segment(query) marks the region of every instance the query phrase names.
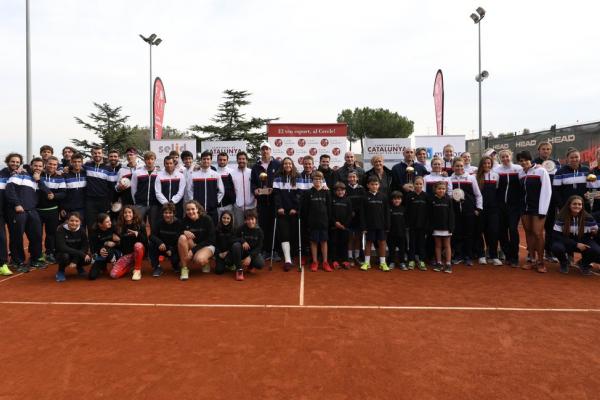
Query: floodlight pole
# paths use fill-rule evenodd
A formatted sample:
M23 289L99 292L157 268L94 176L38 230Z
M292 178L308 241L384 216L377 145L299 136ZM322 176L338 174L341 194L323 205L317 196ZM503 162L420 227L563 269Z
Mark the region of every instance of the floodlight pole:
M482 83L483 79L482 79L481 56L481 18L477 24L478 26L478 73L480 78L478 81L478 88L479 118L479 148L480 158L483 151L482 134Z
M32 158L33 154L32 149L32 117L31 94L31 66L30 43L30 9L29 0L26 0L26 154L27 158L25 162L29 162Z

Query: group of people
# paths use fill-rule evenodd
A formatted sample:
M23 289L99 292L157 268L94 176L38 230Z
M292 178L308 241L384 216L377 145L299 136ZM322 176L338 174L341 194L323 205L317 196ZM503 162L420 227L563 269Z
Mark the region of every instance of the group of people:
M230 167L227 153L217 155L217 168L212 167L212 152L202 152L197 163L192 152L170 152L159 169L154 152L144 152L142 165L135 148L126 149L124 166L118 151L93 147L90 161L71 147L64 147L60 161L50 146L41 146L39 156L24 164L22 155L10 152L5 160L7 167L0 171L0 275L12 275L12 269L23 272L57 263L56 281L66 281L68 268L93 280L105 272L115 279L131 273L132 280L141 280L143 258L149 258L153 277L161 276L167 259L183 281L189 279L191 267L210 274L212 257L216 274L232 271L237 280L244 280L244 274L264 267L266 261L282 261L285 272L294 268L293 257L297 257L300 269L304 260L311 271L345 269L357 265L366 272L374 263L383 271L416 269L452 272L453 265L494 264L547 272L546 262L559 262L561 272L568 273L575 252L581 253L580 270L588 276L592 263L600 261L600 250L597 221L600 214L598 166L592 171L582 164L577 149L569 149L564 166L552 158L552 144L541 143L535 160L528 151L518 152L515 165L510 150L487 150L476 167L472 166L469 152L457 156L451 145L444 147L443 155L427 161L426 149L404 149L404 160L388 170L381 155L372 157L370 170L363 169L356 161L352 152L346 152L344 166L331 168L329 155L321 155L316 166L313 157L304 156L300 172L291 158L273 159L270 145L265 141L260 148L261 156L250 169L246 152L236 153L237 167ZM519 221L525 232L528 255L525 263L519 261ZM26 264L24 236L28 239L29 260Z

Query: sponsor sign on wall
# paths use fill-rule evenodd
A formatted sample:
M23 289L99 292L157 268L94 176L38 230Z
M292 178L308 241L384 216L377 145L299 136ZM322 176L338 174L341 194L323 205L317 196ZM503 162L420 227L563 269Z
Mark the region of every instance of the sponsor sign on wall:
M319 162L319 157L323 154L328 154L331 158L330 163L331 167L339 167L343 165L344 161L344 154L347 150L347 125L343 123L321 124L294 124L275 123L267 125L268 141L272 148L272 156L278 159L282 159L289 156L297 166L302 163L303 158L308 155L312 156L315 160L317 166Z
M370 169L371 165L370 163L371 159L374 155L382 155L384 158L384 165L391 169L396 164L404 159L403 154L405 147L412 147L412 142L411 138L399 138L391 139L387 138L383 139L369 138L364 140L364 147L363 156L365 167L366 169Z
M237 165L236 156L239 151L246 151L247 147L247 141L202 141L201 145L202 149L202 152L207 151L211 151L213 155L212 161L212 165L215 166L217 165L217 155L222 152L228 153L229 159L229 165Z
M427 158L429 162L435 156L443 157L443 149L445 145L449 144L454 147L454 157L458 156L465 151L465 135L447 135L441 136L419 135L414 135L414 148L424 147L427 151Z
M195 155L196 153L196 139L166 139L162 140L150 140L150 148L157 156L156 163L162 170L164 158L173 150L177 151L180 155L185 150L191 151L190 152Z

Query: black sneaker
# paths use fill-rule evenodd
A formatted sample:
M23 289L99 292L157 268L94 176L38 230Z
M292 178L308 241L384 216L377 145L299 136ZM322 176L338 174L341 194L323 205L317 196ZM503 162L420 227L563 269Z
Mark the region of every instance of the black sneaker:
M160 265L153 269L152 276L155 277L160 277L162 275L163 271L161 266Z
M32 268L39 269L43 269L47 268L47 266L43 261L38 259L39 260L37 260L30 262L30 267Z
M580 266L580 268L582 275L587 276L593 275L591 269L592 268L588 265L586 266Z
M78 266L76 267L78 275L78 276L83 277L87 276L85 270L83 266Z
M453 272L452 265L453 264L446 264L444 269L443 272L451 274Z
M438 272L442 271L443 267L441 263L435 263L432 267L433 271Z
M54 254L50 253L45 255L45 259L48 264L56 264L57 262L55 257Z
M278 262L282 261L282 260L278 253L276 252L274 252L273 255L273 262Z
M569 267L568 263L562 263L561 261L560 266L560 272L564 274L568 274L569 272Z
M96 280L100 274L100 268L96 265L93 264L90 269L88 275L88 279L91 280Z
M473 262L470 258L466 258L464 262L466 266L471 267L469 266L473 266Z
M30 272L30 267L24 263L15 263L14 265L18 273L26 273Z

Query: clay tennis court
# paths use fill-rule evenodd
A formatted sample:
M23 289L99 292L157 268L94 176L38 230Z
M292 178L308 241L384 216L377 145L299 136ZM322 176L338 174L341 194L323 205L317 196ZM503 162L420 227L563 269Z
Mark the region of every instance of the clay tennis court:
M277 265L272 272L264 270L240 283L229 276L205 275L193 269L189 282L180 282L170 269L161 278L152 278L148 266L140 283L128 279L88 281L70 274L65 284L54 283L54 268L0 279L1 328L3 343L0 360L3 375L0 399L106 399L129 398L158 399L504 399L591 399L599 397L600 277L585 277L574 271L567 276L559 274L557 264L546 274L505 267L457 267L452 275L427 271L353 271L285 273Z

